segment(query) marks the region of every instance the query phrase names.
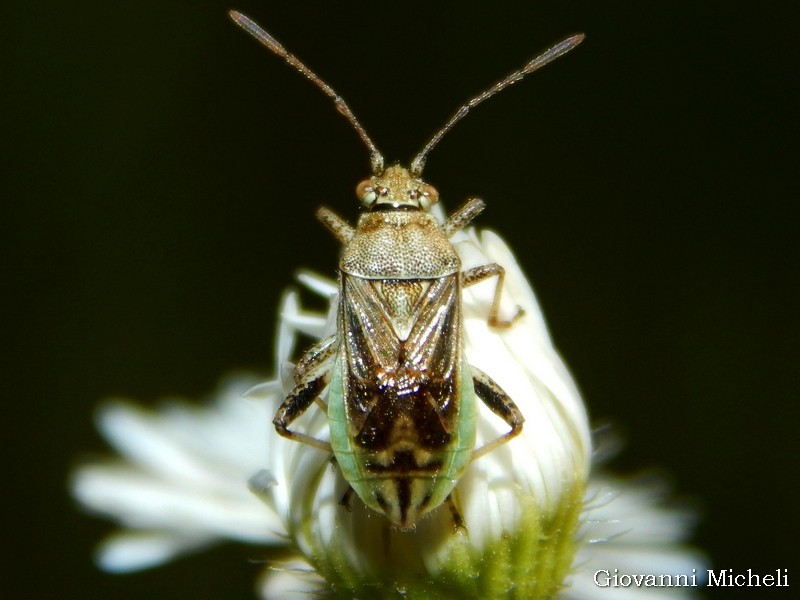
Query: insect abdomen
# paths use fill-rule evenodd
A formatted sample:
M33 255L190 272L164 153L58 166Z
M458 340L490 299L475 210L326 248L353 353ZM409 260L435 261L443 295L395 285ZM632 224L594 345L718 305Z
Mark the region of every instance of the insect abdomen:
M402 413L392 423L384 423L385 428L380 449L372 450L365 448L368 444L349 434L344 398L343 373L341 362L337 360L330 386L328 410L332 447L343 476L367 506L386 515L393 525L402 529L410 528L426 513L442 504L461 477L469 461L475 445L476 417L474 391L468 365L462 361L459 379L459 411L445 443L431 447L421 439L424 433L413 427Z

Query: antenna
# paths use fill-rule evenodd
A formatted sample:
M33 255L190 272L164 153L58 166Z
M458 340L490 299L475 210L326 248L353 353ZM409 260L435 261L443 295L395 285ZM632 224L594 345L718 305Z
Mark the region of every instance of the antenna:
M333 100L339 113L343 115L353 127L370 152L370 160L373 173L377 175L383 172L384 158L342 97L329 85L325 82L296 57L288 52L276 39L248 17L234 10L230 10L228 14L235 23L255 38L262 44L275 54L281 57L292 67L298 71L318 87Z
M577 34L558 43L528 62L525 66L509 75L474 97L458 109L442 128L437 131L411 163L411 173L416 177L420 176L424 168L428 153L437 145L444 135L448 132L476 106L511 85L523 79L526 75L535 71L573 49L584 40L584 34Z

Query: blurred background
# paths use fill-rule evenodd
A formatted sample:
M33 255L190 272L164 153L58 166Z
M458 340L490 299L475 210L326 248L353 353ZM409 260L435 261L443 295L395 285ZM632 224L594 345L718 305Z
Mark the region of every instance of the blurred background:
M431 155L425 173L451 209L473 195L489 203L478 223L501 233L516 252L537 291L558 346L582 389L594 420L614 422L627 444L612 466L627 474L658 466L703 515L695 539L716 567L761 572L796 566L798 527L796 508L800 281L797 227L797 65L791 3L706 2L364 2L150 1L127 3L5 0L0 7L0 60L2 64L2 197L7 329L5 469L5 598L251 598L261 550L230 544L166 567L125 577L102 574L91 563L92 548L112 526L79 511L66 492L67 474L79 458L108 452L92 423L93 410L102 398L122 395L152 406L163 396L204 397L224 374L245 368L269 375L277 300L299 266L333 275L339 246L312 216L322 202L352 220L358 214L353 186L369 172L367 152L328 99L228 21L225 10L235 7L257 20L343 94L388 160L408 160L462 102L565 35L584 31L583 46L482 106L448 135Z

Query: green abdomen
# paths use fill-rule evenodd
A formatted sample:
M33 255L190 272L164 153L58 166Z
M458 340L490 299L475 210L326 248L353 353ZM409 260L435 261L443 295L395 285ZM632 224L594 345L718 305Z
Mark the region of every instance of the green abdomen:
M361 431L354 430L346 412L344 375L340 359L334 368L328 398L328 412L332 447L342 474L366 505L383 514L397 527L403 529L411 527L426 513L442 504L463 474L474 450L476 426L476 409L473 385L468 365L462 361L455 383L451 412L445 421L436 411L440 403L430 396L433 391L422 385L417 392L398 395L394 389L377 398Z

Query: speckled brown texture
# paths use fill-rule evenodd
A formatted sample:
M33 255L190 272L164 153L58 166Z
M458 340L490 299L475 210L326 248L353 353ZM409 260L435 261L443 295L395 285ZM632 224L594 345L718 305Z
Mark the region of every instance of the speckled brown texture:
M340 268L343 272L360 277L372 279L417 279L436 278L459 271L461 265L459 257L437 221L431 214L422 212L391 211L361 214L355 236L345 249L340 262Z

